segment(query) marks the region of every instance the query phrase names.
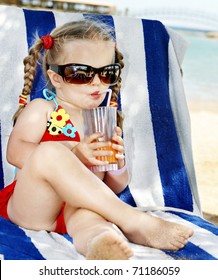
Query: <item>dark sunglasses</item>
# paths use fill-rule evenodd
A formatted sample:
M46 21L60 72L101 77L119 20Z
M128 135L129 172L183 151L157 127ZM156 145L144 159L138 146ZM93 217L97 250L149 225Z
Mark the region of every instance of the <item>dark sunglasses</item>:
M99 68L95 68L89 65L77 64L71 63L73 64L59 65L50 65L49 68L50 69L61 76L65 82L78 85L83 85L88 84L92 82L97 73L101 82L102 83L106 85L115 85L118 81L121 72L121 68L120 64L116 63L104 66L104 67Z

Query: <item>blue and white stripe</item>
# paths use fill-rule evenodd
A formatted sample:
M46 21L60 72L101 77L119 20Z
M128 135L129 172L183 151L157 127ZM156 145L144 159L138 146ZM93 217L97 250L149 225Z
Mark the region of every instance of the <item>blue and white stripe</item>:
M139 259L218 259L217 227L198 216L201 212L191 150L190 127L189 117L181 78L180 69L185 49L185 41L171 30L165 28L160 22L148 20L97 15L90 16L102 20L115 27L115 34L118 48L124 55L125 67L122 74L123 83L119 105L125 115L124 132L124 138L126 150L126 159L131 178L130 184L120 195L121 199L132 205L152 210L151 214L156 215L170 221L174 221L191 226L195 230L195 234L185 248L175 253L162 251L131 244L135 253L134 258ZM13 180L13 169L6 161L6 148L9 135L12 128L11 117L17 108L18 98L23 86L23 67L22 62L32 43L36 32L41 36L50 33L53 28L69 21L74 21L89 17L89 15L42 11L33 11L14 7L0 6L0 42L1 52L0 57L2 66L0 70L0 85L1 89L0 100L1 107L0 118L1 131L0 138L1 142L0 181L0 189ZM0 234L0 254L4 254L6 259L83 259L75 251L72 243L69 239L54 233L28 231L20 228L0 218L1 229ZM31 99L42 96L42 91L46 85L39 69L34 85ZM8 242L12 239L18 246L14 251L14 245ZM165 212L170 209L175 211Z
M32 259L46 259L51 260L60 259L64 260L77 259L81 260L85 258L77 253L71 239L67 235L63 236L56 233L49 233L45 231L41 231L37 232L20 228L0 217L0 224L5 228L4 232L0 234L0 254L4 255L4 258L8 260L14 260L21 259L25 260ZM182 249L176 252L159 250L130 243L130 245L134 252L132 259L137 260L200 260L218 260L218 228L212 224L197 216L176 212L172 213L168 212L155 211L157 212L150 212L150 214L164 219L169 221L187 225L193 229L195 233L190 239L187 245Z

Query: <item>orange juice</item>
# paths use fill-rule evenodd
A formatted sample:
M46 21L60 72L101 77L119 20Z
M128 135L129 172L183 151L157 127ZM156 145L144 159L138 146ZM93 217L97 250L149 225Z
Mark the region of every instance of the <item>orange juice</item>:
M117 159L115 156L116 156L116 151L111 147L113 146L106 146L108 147L104 147L97 149L99 150L103 150L112 151L113 153L113 155L107 156L98 156L97 158L98 160L107 161L110 163L117 163L118 160Z
M104 106L91 109L86 109L82 110L83 122L84 136L92 134L96 132L102 132L103 136L95 141L110 141L115 131L115 127L117 126L117 108L109 106ZM97 159L103 161L107 161L109 164L101 165L95 165L90 167L90 170L94 172L102 172L114 170L118 170L118 160L116 159L116 155L117 151L110 146L99 148L99 150L106 151L111 151L114 153L109 156L98 156Z

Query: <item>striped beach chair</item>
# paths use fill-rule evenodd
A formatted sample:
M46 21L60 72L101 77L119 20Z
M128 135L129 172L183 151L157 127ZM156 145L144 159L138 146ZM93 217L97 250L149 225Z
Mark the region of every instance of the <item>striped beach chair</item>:
M124 55L125 67L122 74L123 85L120 94L119 107L125 115L124 130L123 129L127 164L131 178L130 183L119 196L122 200L131 205L158 217L186 225L194 229L194 234L184 248L176 252L158 250L134 244L130 244L134 252L133 259L152 259L170 260L174 259L209 260L218 259L218 227L202 218L199 196L195 176L192 154L190 132L190 121L183 86L181 72L181 66L186 48L186 42L177 34L158 21L114 16L79 14L49 11L30 10L0 5L0 58L1 63L0 72L0 151L1 155L0 166L0 189L13 181L14 173L14 168L6 162L6 148L9 135L12 129L12 117L18 106L18 98L23 85L23 59L32 43L36 32L41 36L49 33L53 28L66 22L90 17L97 20L101 20L114 27L118 47ZM72 239L67 235L62 235L52 232L26 230L0 217L0 254L6 259L18 260L35 259L85 259L75 251ZM39 66L33 88L31 99L42 97L42 92L46 84Z

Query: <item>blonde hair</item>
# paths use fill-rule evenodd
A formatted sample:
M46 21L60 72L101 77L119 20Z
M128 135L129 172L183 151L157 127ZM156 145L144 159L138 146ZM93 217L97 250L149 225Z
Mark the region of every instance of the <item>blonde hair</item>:
M50 64L58 64L58 59L63 51L63 45L67 42L75 40L84 39L93 40L112 41L116 42L113 36L113 31L110 27L105 24L101 22L95 22L92 20L82 20L80 21L70 22L63 25L54 29L50 34L53 39L53 44L51 48L44 51L43 60L43 66L44 74L47 80L49 85L52 86L48 77L47 72L48 68ZM39 37L35 42L35 44L30 48L28 56L24 58L24 84L23 89L21 95L26 96L30 95L33 84L36 71L36 67L38 62L41 57L41 52L43 48L44 41ZM117 101L119 92L121 85L121 78L120 76L118 83L112 87L112 99ZM115 62L119 63L122 69L124 67L123 56L119 50L115 46ZM24 107L23 105L20 105L18 109L13 116L14 124L22 111ZM122 127L123 118L122 113L118 110L118 126Z

